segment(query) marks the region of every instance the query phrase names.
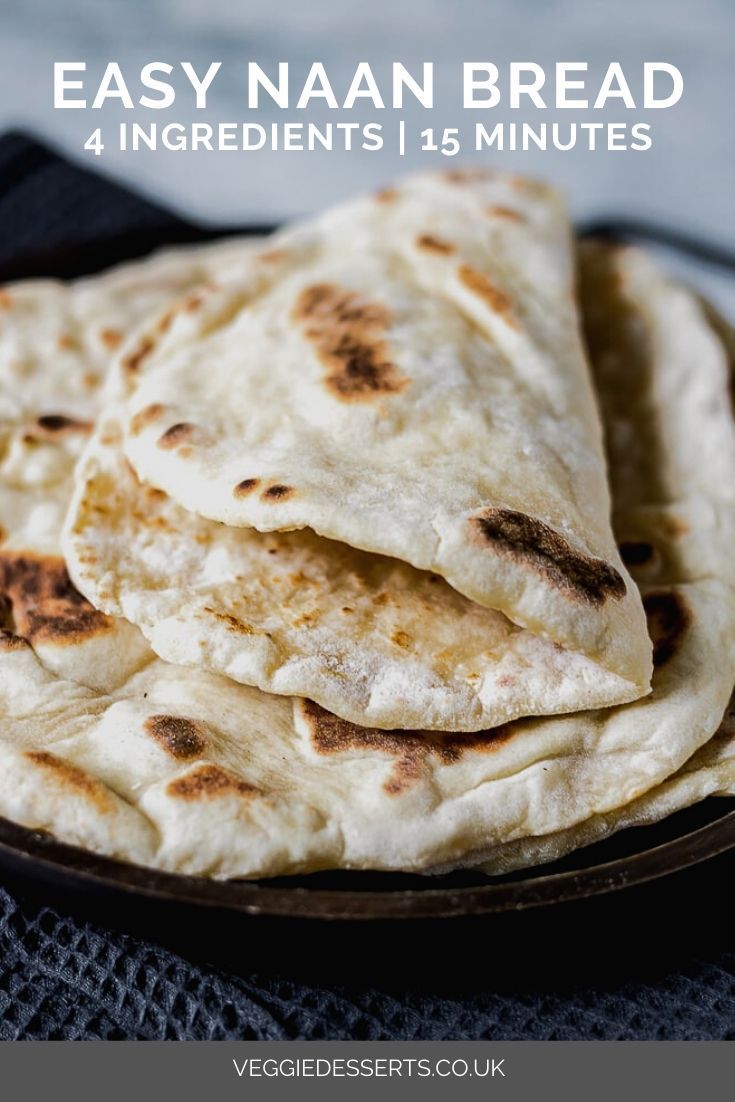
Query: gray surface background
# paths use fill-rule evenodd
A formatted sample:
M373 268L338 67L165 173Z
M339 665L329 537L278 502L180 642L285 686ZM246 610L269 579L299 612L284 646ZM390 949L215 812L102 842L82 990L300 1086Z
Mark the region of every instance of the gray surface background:
M101 73L107 60L117 60L132 77L149 60L191 60L198 68L213 59L224 62L205 112L194 112L186 98L167 111L136 110L137 121L244 118L245 62L289 60L295 82L315 59L324 61L338 94L346 89L357 61L367 60L381 73L392 59L413 66L426 59L437 62L437 107L429 114L417 106L408 111L409 122L453 126L461 116L461 61L531 60L547 65L559 60L588 60L591 72L601 74L610 60L622 61L636 90L644 60L667 60L679 66L685 78L685 95L673 109L646 112L615 106L588 115L567 111L464 112L474 122L488 117L535 121L650 121L654 126L654 146L649 152L532 152L501 155L504 166L549 177L566 188L574 215L585 217L612 210L656 217L735 243L732 196L735 192L735 129L730 121L735 94L735 4L726 0L314 0L4 0L0 6L0 129L22 125L58 142L62 149L190 214L219 222L279 219L316 208L364 187L384 182L405 168L448 162L441 155L419 154L400 160L396 154L290 153L106 153L97 159L80 151L85 136L102 118L131 120L134 112L52 110L52 61L87 60L90 74ZM367 112L278 111L261 111L258 122L309 119L358 120Z

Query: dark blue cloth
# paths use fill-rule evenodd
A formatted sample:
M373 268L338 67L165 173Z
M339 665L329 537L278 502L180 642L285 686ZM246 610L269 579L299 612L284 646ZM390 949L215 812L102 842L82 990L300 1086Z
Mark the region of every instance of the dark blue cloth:
M556 974L551 985L542 973L522 967L509 990L507 975L496 981L495 955L503 950L488 919L487 936L473 960L461 964L464 975L458 991L433 982L435 953L451 952L455 935L448 927L445 938L426 959L424 980L407 985L397 973L392 982L354 981L347 962L338 981L296 980L276 968L263 971L257 952L239 975L192 960L159 945L73 919L50 908L19 900L0 888L0 1034L1 1038L256 1039L735 1039L735 953L694 945L686 924L681 927L682 945L675 964L649 966L639 958L615 975L591 981L577 975L570 985ZM597 925L586 933L601 955L607 954L609 930ZM634 926L613 935L634 941ZM363 953L358 931L355 935L355 956ZM248 941L247 919L242 932L244 945ZM559 952L557 945L549 944L548 954ZM537 935L544 939L542 922Z

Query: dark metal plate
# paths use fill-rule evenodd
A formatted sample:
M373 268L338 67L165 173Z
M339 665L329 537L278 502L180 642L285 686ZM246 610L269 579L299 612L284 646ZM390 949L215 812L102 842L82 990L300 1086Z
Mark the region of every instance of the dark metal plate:
M664 823L630 830L579 851L551 866L493 879L474 872L458 872L438 877L360 872L343 872L260 881L215 881L159 872L99 856L56 840L0 818L0 867L23 880L103 898L108 902L175 905L202 912L298 919L377 921L454 918L527 911L601 896L681 872L735 848L735 799L711 799L668 818ZM207 231L186 225L179 232L139 234L26 257L1 267L0 281L35 276L69 278L96 272L118 261L139 257L162 245L213 239L235 233L265 234L271 228L263 225ZM647 238L710 261L725 268L735 268L735 258L693 241L676 239L662 229L608 220L580 230L617 238Z

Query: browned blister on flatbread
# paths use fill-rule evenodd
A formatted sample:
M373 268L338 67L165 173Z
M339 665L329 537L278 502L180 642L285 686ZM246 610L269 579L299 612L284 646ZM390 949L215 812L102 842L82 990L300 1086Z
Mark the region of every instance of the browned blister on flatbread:
M82 799L95 805L96 809L104 814L111 809L112 803L110 795L105 786L78 767L54 754L44 750L26 751L26 758L38 769L48 774L56 785L65 790L70 799Z
M175 448L192 440L196 435L197 429L194 424L187 422L177 422L166 430L159 438L158 443L159 447L167 449Z
M189 718L175 715L157 715L150 716L145 720L144 728L164 751L177 760L183 760L202 756L207 746L207 731L203 724Z
M167 793L174 798L188 801L216 799L225 796L231 796L251 798L259 794L259 790L236 775L216 765L204 764L194 768L169 783Z
M424 731L389 731L360 727L341 719L308 700L302 700L299 705L310 732L314 749L317 754L336 754L354 752L375 751L392 759L390 771L383 784L383 788L389 795L397 795L407 790L425 774L427 761L432 758L444 765L456 764L468 753L488 753L496 749L513 736L513 728L510 723L488 731L466 734L448 734Z
M383 303L367 300L343 288L327 284L316 284L305 289L300 295L294 309L294 319L302 324L306 338L312 343L327 372L325 383L333 394L343 401L367 401L386 395L399 393L410 382L391 361L389 348L385 338L391 319L390 310Z
M93 425L90 420L81 420L62 414L42 414L36 420L33 426L33 432L46 438L57 439L62 435L79 433L86 434L91 432Z
M691 622L691 614L688 608L683 594L675 591L647 592L644 597L644 606L654 647L653 654L654 667L658 668L670 661L680 648Z
M573 549L567 541L551 528L534 518L513 510L501 509L487 509L470 519L479 541L500 556L524 563L543 576L554 586L568 593L575 599L595 605L602 605L608 598L621 599L626 595L626 584L618 571L608 563L581 553Z
M112 630L112 621L92 606L71 583L63 558L54 556L47 557L5 552L0 554L0 592L9 602L15 633L34 645L41 643L50 643L61 646L74 644Z
M468 265L461 265L458 271L459 280L466 288L481 299L489 308L492 312L500 316L511 326L517 327L518 323L514 315L511 298L504 291L492 282L488 276Z

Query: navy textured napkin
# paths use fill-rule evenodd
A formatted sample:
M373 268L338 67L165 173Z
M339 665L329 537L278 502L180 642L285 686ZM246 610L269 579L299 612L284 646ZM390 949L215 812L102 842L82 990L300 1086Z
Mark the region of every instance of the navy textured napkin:
M89 919L91 900L59 897L46 888L1 884L7 874L0 870L0 1038L269 1039L300 1038L411 1039L550 1038L735 1039L735 937L729 933L733 860L722 859L683 879L587 907L502 919L487 918L466 926L453 921L415 928L330 928L315 947L315 929L244 918L224 936L215 920L185 933L170 918L151 933L126 933L137 924L116 901L95 901L95 918ZM53 268L70 274L94 267L94 250L100 243L106 257L114 255L116 241L165 235L169 240L197 240L197 228L85 169L75 167L23 134L0 138L0 267L3 277L34 271L34 257L53 255Z
M178 953L155 942L108 929L30 900L22 901L0 887L0 1038L211 1039L735 1039L735 951L699 941L685 915L674 906L664 918L680 939L679 947L657 959L654 934L648 933L650 952L621 953L612 968L606 960L613 946L633 945L637 937L636 922L606 922L604 914L565 943L542 919L535 925L536 950L527 964L522 943L513 947L514 969L498 967L507 949L492 917L485 920L484 937L476 930L470 953L463 954L452 977L445 966L437 976L435 963L453 958L461 934L452 919L421 954L425 971L403 977L402 954L392 953L390 938L366 951L359 929L350 931L355 951L343 947L339 967L320 980L318 958L308 979L289 966L279 966L277 951L265 965L261 947L250 948L249 919L243 921L236 966L205 964L215 932L187 954ZM374 979L365 966L355 975L350 963L366 956L390 964ZM586 937L591 948L582 968L575 967L572 955ZM543 965L550 957L556 961L550 976Z

